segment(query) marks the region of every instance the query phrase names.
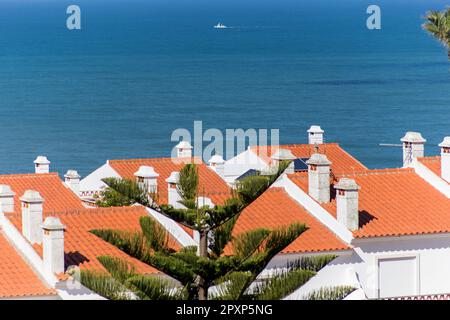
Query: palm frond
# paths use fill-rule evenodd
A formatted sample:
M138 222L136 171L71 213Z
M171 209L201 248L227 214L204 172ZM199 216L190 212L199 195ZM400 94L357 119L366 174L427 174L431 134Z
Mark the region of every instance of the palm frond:
M186 291L182 287L178 286L172 281L156 276L152 276L138 275L133 277L132 277L127 280L127 285L135 288L138 290L136 294L143 300L177 300L186 299L187 295Z
M308 294L305 299L308 300L341 300L343 299L355 290L355 288L350 286L338 286L334 287L325 287L318 290L315 290Z
M128 279L136 275L135 267L130 264L124 260L116 257L104 256L100 256L96 258L105 268L111 275L116 280L123 284Z
M317 273L309 270L293 270L291 271L286 271L272 277L257 284L253 293L255 300L279 300L285 297L293 292L307 282L311 278Z
M223 253L225 246L231 241L232 237L232 231L234 227L238 217L236 214L234 217L213 230L212 233L212 239L209 243L209 249L211 250L211 254L216 258L220 257Z
M258 250L261 246L263 242L272 232L266 229L261 228L257 229L251 231L239 234L236 238L232 240L234 255L239 258L244 259L250 256Z
M303 257L293 261L287 263L287 269L291 270L298 269L308 270L316 272L320 271L320 270L337 257L337 255L319 255L317 256Z
M215 300L240 300L243 294L249 286L253 280L253 275L249 272L233 272L216 281L215 292L211 293L211 298Z
M167 230L160 224L149 216L139 218L141 219L139 220L142 232L148 243L151 249L155 251L167 252L167 253L172 251L169 245L170 243L170 236Z
M80 275L80 280L81 284L89 289L94 292L105 298L112 300L133 300L134 298L127 289L126 287L116 280L110 275L104 272L85 270L81 270Z
M138 203L145 206L150 207L151 205L150 197L148 191L144 188L140 186L137 182L132 180L119 178L106 178L101 180L111 189L122 196L122 199L124 199L130 203Z
M186 164L180 171L178 189L183 200L195 200L197 196L198 192L198 184L199 182L197 165L193 164Z

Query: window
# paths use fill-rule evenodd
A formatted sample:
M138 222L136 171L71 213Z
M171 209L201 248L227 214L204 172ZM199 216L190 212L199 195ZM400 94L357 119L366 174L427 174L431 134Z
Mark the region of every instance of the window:
M382 259L378 260L379 292L379 298L391 297L410 296L418 294L418 274L417 257L405 257L403 258Z

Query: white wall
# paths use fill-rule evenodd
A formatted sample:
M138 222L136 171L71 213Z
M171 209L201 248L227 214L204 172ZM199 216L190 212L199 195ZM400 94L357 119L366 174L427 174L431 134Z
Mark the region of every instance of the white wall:
M379 261L384 259L397 259L414 258L417 262L416 273L411 281L416 281L417 285L416 295L425 295L446 294L450 293L450 234L440 234L438 235L414 236L360 240L356 239L354 243L355 247L351 254L338 257L321 270L303 286L290 295L285 299L290 300L304 299L307 294L322 287L342 285L350 285L363 290L364 296L360 290L350 298L355 299L362 298L377 299L379 295ZM404 272L412 271L406 263L405 270L398 269L394 274L395 268L391 268L392 272L386 275L391 278L386 280L392 284L399 283ZM402 266L400 262L397 266Z
M91 173L80 181L80 185L79 189L81 197L92 197L93 192L99 192L103 188L107 186L100 179L111 177L120 178L120 175L107 163Z
M369 297L374 298L378 297L378 293L379 269L378 265L379 259L415 257L417 260L417 283L418 281L417 295L442 294L450 292L450 234L441 234L439 235L434 235L410 237L401 237L368 241L355 241L358 245L361 251L360 255L366 263L359 271L360 280L362 286ZM396 275L392 273L392 282L396 282Z
M264 170L268 168L268 165L259 157L252 151L249 149L226 161L224 167L224 179L229 183L231 182L247 171L251 169L260 170Z

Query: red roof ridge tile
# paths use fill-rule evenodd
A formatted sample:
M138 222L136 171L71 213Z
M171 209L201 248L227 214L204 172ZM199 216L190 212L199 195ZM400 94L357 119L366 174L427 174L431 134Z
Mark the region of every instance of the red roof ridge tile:
M383 174L402 174L413 173L415 172L413 168L387 168L383 169L370 169L366 171L359 171L344 173L343 173L335 175L339 178L339 177L358 176L376 175Z
M123 206L119 207L108 207L86 208L74 209L62 211L47 211L43 214L47 216L66 215L71 215L92 214L103 214L103 215L120 213L129 211L133 212L136 211L136 212L147 208L143 206Z
M174 163L178 162L191 161L195 162L199 160L201 161L200 157L184 158L183 158L161 157L159 158L137 158L121 159L117 159L107 160L107 163L111 164L118 163L126 163L143 162L147 161L152 162L162 162L173 161Z
M29 173L11 174L0 174L0 177L11 178L45 178L50 176L51 177L55 176L59 177L59 176L58 172L52 172L48 173L39 173L41 174L35 173Z
M441 157L442 156L429 156L425 157L420 157L419 156L418 161L425 162L440 161Z
M301 143L299 144L288 144L270 145L259 145L251 146L250 148L252 149L260 147L270 147L274 148L279 147L296 147L300 146L305 147L310 146L312 149L315 146L307 143ZM339 146L339 143L335 142L330 142L321 144L322 145L334 145Z

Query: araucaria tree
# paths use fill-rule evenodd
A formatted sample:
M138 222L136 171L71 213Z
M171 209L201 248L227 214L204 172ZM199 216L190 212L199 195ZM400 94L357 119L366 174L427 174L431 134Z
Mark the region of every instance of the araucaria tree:
M185 226L198 232L200 237L199 246L187 247L177 251L170 247L169 235L165 229L149 216L140 218L141 232L126 232L114 230L92 230L91 232L117 247L128 254L168 275L170 280L153 276L138 275L131 265L112 257L97 257L110 274L94 272L81 272L82 283L108 298L117 299L139 298L144 299L227 299L231 300L244 299L280 299L289 294L306 282L321 268L327 264L335 256L323 256L316 258L306 258L287 265L285 269L269 279L256 279L272 258L279 253L304 232L308 228L303 224L295 222L288 226L272 230L260 228L232 237L232 230L240 213L270 187L286 168L289 163L283 162L270 174L260 174L240 180L225 204L212 207L202 205L198 200L199 194L198 172L195 164L186 164L179 174L178 190L181 196L182 209L159 203L156 194L150 194L135 182L113 178L104 179L116 200L119 193L122 202L138 203L151 208Z
M431 11L427 13L425 18L425 22L422 27L427 31L447 48L448 52L448 57L450 61L450 8L448 8L442 12L438 11Z

